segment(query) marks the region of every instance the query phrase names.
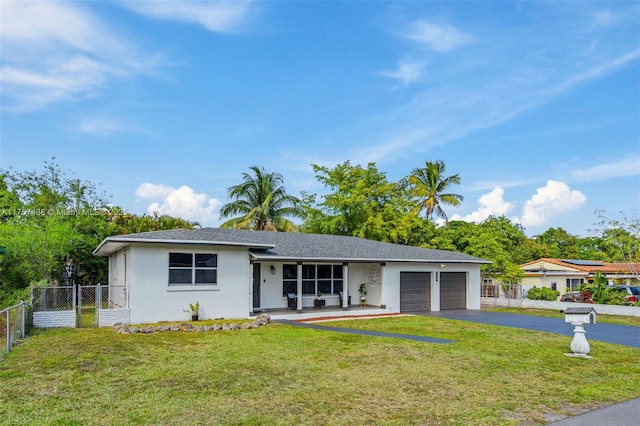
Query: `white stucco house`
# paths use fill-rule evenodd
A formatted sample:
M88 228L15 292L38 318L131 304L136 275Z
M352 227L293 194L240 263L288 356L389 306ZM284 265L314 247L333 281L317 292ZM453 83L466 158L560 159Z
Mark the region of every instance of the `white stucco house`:
M364 304L391 312L408 312L451 309L480 309L480 266L489 261L456 252L413 247L342 236L205 228L192 230L169 230L108 237L94 250L94 255L109 257L109 300L118 302L116 307L125 310L131 323L186 320L188 316L184 311L191 303L200 302L200 319L219 318L241 318L273 310L289 310L293 313L313 310L320 291L326 308L350 309L350 305L360 305L359 287L364 282L367 292Z

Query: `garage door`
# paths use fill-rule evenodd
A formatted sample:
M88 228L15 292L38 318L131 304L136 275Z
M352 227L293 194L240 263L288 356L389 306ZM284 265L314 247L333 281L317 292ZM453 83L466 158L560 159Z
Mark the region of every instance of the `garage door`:
M466 309L466 273L462 272L452 272L444 273L444 272L440 274L440 310Z
M409 312L426 311L430 310L430 287L431 277L429 272L400 272L400 312Z

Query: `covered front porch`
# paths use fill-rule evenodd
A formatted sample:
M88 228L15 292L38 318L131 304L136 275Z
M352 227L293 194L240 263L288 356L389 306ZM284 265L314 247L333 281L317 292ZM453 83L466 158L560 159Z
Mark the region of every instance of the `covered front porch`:
M368 262L364 263L330 262L304 262L300 261L282 262L272 260L268 262L253 261L253 282L249 315L282 311L284 315L307 313L341 311L346 312L357 308L382 309L384 312L386 307L382 302L381 264ZM364 293L359 292L360 288L365 289ZM371 274L371 269L377 273Z
M334 318L388 315L398 314L399 312L372 306L351 306L349 310L345 310L338 306L330 306L321 309L309 308L305 308L300 312L284 309L266 309L259 312L254 312L251 318L264 313L270 315L272 320L310 320L324 318Z

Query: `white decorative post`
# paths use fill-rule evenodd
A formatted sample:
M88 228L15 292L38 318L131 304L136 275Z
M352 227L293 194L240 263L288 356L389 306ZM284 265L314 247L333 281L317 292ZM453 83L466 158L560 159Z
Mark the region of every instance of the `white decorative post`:
M574 337L571 343L570 348L573 353L564 355L575 357L593 358L587 355L590 351L590 346L585 336L586 332L584 328L585 324L595 324L596 312L594 308L588 307L578 307L574 308L567 308L565 311L565 323L571 323L574 327Z

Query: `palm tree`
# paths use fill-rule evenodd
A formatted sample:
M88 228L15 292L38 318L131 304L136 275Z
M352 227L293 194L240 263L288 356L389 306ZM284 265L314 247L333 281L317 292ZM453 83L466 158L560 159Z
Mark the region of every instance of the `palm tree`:
M243 183L228 188L228 194L231 201L221 207L220 218L238 215L242 216L233 218L220 225L221 228L248 229L293 232L295 228L294 223L285 217L302 217L303 213L299 206L300 200L293 196L287 194L283 184L283 176L278 173L268 173L262 168L253 165L250 169L254 172L254 177L248 173L243 173Z
M445 165L443 161L439 160L434 162L427 161L425 167L413 169L409 178L411 186L412 195L418 198L418 203L413 209L419 213L425 208L427 220L431 219L433 214L445 220L445 222L448 226L448 219L446 214L441 207L442 204L457 207L464 198L461 194L444 193L451 185L460 185L460 178L458 174L453 175L448 177L444 177Z

